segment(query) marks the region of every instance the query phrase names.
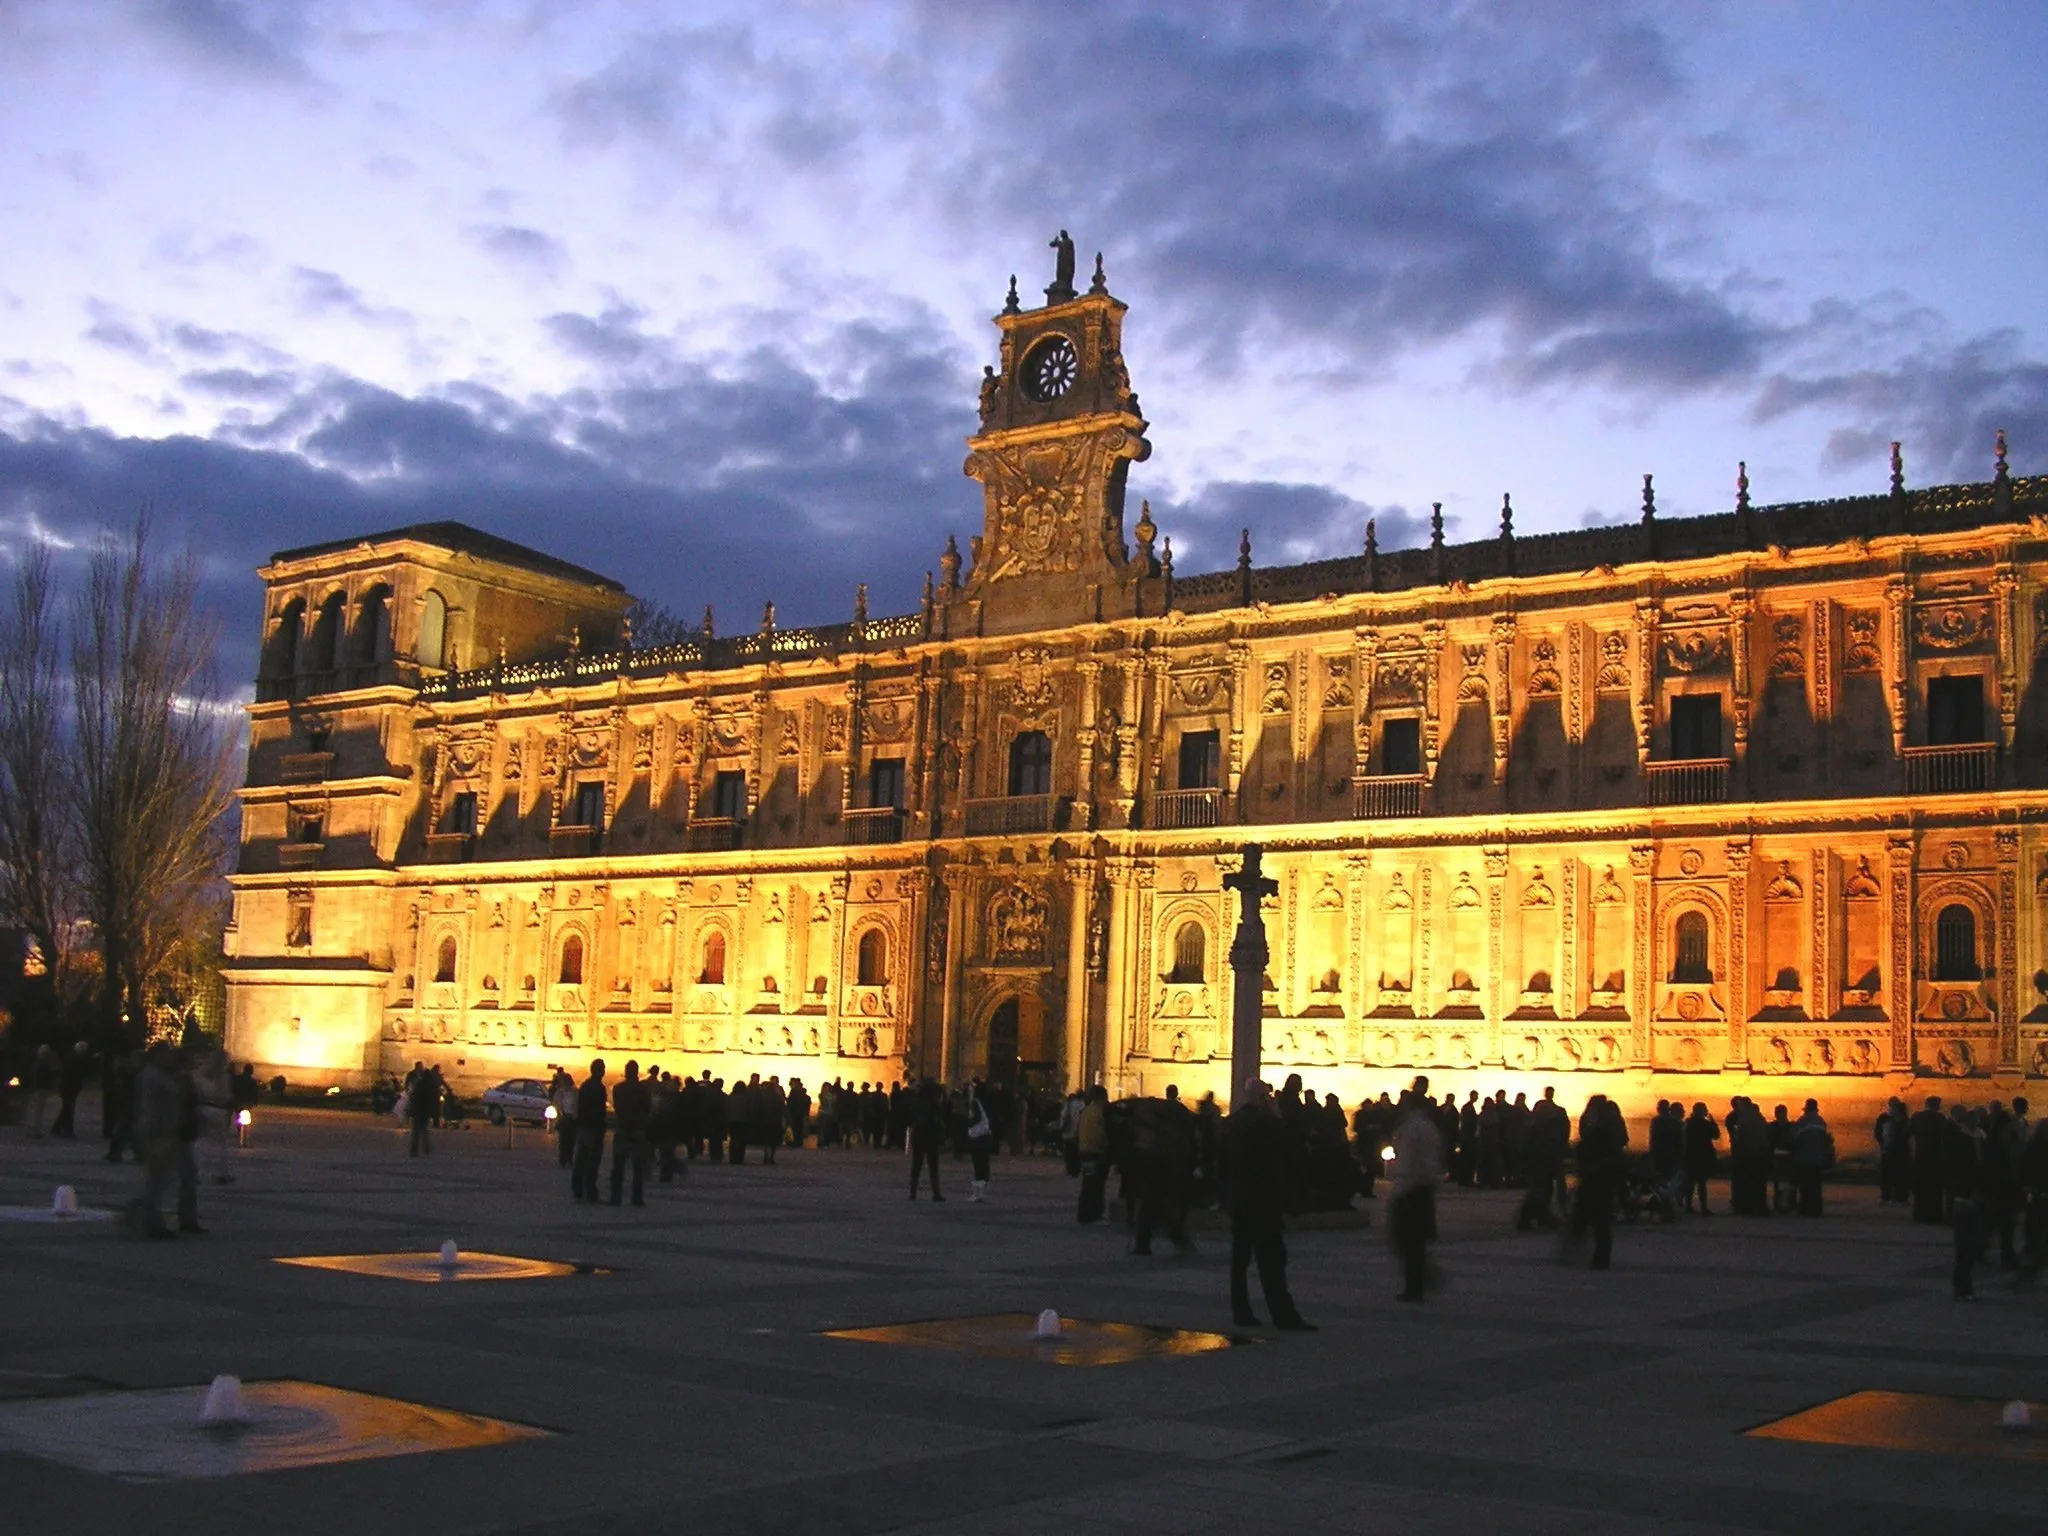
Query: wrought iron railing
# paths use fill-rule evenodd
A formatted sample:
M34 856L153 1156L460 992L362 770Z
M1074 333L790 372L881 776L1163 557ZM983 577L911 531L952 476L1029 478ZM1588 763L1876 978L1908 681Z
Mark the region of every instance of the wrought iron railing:
M1426 780L1422 774L1406 775L1368 775L1354 778L1354 814L1359 819L1382 819L1420 816L1422 812Z
M886 844L902 841L903 833L903 814L898 808L886 807L858 808L845 811L843 819L846 843L859 845Z
M1730 760L1725 758L1650 762L1644 766L1648 803L1655 806L1712 804L1725 801L1728 796Z
M1014 796L969 800L964 803L965 833L970 836L1040 833L1056 830L1058 796L1048 795Z
M1908 747L1904 749L1907 791L1913 794L1943 794L1987 791L1994 787L1996 743L1983 742L1932 746Z
M1150 820L1153 827L1161 829L1206 828L1220 825L1223 794L1222 789L1211 787L1160 791L1153 795Z
M692 820L687 830L686 841L689 851L703 852L714 851L729 851L740 847L746 825L742 818L700 817Z

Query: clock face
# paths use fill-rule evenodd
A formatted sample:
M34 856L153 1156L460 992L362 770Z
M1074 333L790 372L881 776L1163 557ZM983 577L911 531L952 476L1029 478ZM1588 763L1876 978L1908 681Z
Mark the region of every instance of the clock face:
M1043 338L1027 352L1021 371L1021 381L1024 391L1032 400L1042 403L1058 400L1072 388L1078 376L1079 361L1072 343L1065 335L1054 334Z

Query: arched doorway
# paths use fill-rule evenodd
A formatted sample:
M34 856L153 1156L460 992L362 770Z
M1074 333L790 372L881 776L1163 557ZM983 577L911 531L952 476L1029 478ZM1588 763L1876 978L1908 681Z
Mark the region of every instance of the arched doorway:
M1007 1086L1014 1082L1017 1070L1020 1027L1020 1011L1018 1001L1013 997L1000 1005L990 1018L987 1032L988 1052L984 1076L986 1081Z

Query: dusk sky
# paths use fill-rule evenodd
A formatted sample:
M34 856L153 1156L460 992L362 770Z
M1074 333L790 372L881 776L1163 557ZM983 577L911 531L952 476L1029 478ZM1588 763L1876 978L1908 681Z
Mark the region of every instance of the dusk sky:
M1902 438L1911 483L1989 477L1993 430L2009 429L2015 474L2048 469L2047 8L2035 5L1085 4L350 3L346 0L0 0L0 551L43 537L64 553L149 502L166 537L199 549L233 684L252 667L261 593L252 569L272 550L432 518L457 518L601 570L684 615L715 603L726 628L750 628L771 596L786 622L844 618L863 579L877 614L908 611L947 534L980 530L979 489L959 471L1008 276L1035 302L1063 225L1130 308L1125 353L1156 451L1132 476L1187 573L1228 565L1246 522L1261 564L1355 551L1372 514L1386 549L1416 542L1439 499L1458 538L1491 533L1506 491L1523 532L1635 517L1646 470L1665 516L1726 509L1743 458L1759 502L1881 491L1892 438Z

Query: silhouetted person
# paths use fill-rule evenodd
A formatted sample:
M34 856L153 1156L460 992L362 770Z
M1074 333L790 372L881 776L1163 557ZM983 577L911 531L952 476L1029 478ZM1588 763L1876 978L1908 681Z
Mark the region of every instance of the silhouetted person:
M610 1204L621 1205L625 1173L630 1166L632 1180L632 1205L644 1206L644 1185L650 1157L648 1134L652 1113L652 1097L648 1085L639 1078L637 1061L629 1060L625 1066L623 1079L611 1094L614 1123L610 1185Z
M1944 1193L1948 1160L1949 1122L1942 1112L1942 1100L1937 1096L1930 1096L1921 1111L1912 1116L1909 1125L1913 1214L1914 1222L1938 1224L1945 1220Z
M1555 1100L1555 1088L1546 1087L1540 1100L1531 1109L1522 1154L1526 1183L1523 1199L1518 1210L1517 1223L1519 1231L1556 1228L1559 1220L1553 1210L1553 1195L1568 1151L1571 1125L1568 1114Z
M576 1125L576 1150L572 1168L572 1194L579 1203L598 1201L598 1174L602 1164L607 1124L607 1093L604 1083L606 1064L599 1058L592 1061L589 1075L578 1089Z
M1581 1116L1577 1157L1578 1179L1569 1237L1572 1242L1590 1230L1593 1241L1591 1268L1602 1271L1610 1267L1614 1208L1625 1155L1627 1134L1619 1109L1604 1095L1594 1094Z
M1260 1322L1251 1305L1248 1284L1249 1266L1256 1261L1262 1290L1276 1327L1287 1330L1314 1331L1297 1309L1287 1286L1284 1216L1290 1185L1289 1151L1285 1131L1267 1085L1255 1079L1246 1082L1226 1122L1225 1190L1232 1225L1231 1298L1234 1322L1253 1327Z
M1790 1152L1792 1175L1797 1197L1797 1210L1800 1215L1818 1217L1823 1213L1823 1177L1835 1162L1836 1151L1833 1137L1814 1099L1808 1098L1798 1121L1794 1122Z
M934 1203L943 1203L939 1177L939 1155L943 1129L943 1108L937 1083L926 1082L914 1095L909 1110L909 1138L911 1169L909 1199L916 1201L921 1173L928 1171L931 1198Z
M1703 1102L1696 1102L1684 1123L1685 1207L1690 1212L1696 1194L1699 1214L1709 1216L1708 1185L1717 1163L1716 1144L1721 1138L1721 1129Z
M1413 1088L1403 1096L1401 1118L1394 1132L1390 1237L1403 1262L1403 1287L1397 1299L1417 1304L1425 1299L1428 1265L1427 1244L1436 1237L1436 1194L1446 1172L1446 1144L1429 1100L1427 1078L1418 1077ZM1547 1216L1547 1193L1543 1207Z

